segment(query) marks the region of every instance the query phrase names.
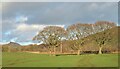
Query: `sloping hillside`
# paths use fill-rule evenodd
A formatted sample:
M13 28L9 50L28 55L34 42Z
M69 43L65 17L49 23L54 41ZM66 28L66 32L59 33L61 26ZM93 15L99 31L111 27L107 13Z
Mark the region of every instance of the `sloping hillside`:
M110 41L107 42L103 49L104 50L113 50L114 51L118 49L118 42L119 44L118 39L118 27L114 27L116 28L109 29L102 32L97 33L89 36L85 38L84 39L88 42L85 44L86 48L84 46L84 49L91 49L92 48L92 50L98 49L98 45L95 41L94 39L96 35L96 37L104 36L104 33L111 33L105 37L110 36L110 38L111 36ZM90 45L91 47L89 47ZM97 48L96 49L96 47L97 47Z
M99 47L97 43L96 43L94 39L95 37L96 35L96 37L103 36L105 36L102 34L106 33L110 33L111 34L107 36L111 36L111 40L108 42L106 44L103 48L104 51L111 51L109 50L114 51L118 50L118 43L119 43L120 43L120 41L118 42L118 28L120 29L120 27L116 27L115 28L109 29L102 32L97 33L86 37L84 38L83 38L85 42L83 46L81 46L82 50L85 51L98 51ZM67 50L71 51L72 50L76 51L78 46L77 47L75 46L76 40L73 41L64 41L62 45L63 45L63 49L64 51ZM81 40L77 40L79 42L81 42ZM120 36L119 38L120 40Z
M17 43L13 42L10 42L10 43L2 45L2 51L9 52L14 52L22 50L21 49L21 45Z

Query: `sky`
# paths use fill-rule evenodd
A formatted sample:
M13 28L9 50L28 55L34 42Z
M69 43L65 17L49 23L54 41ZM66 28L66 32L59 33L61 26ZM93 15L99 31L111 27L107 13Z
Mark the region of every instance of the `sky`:
M22 44L28 44L33 43L32 38L41 30L45 27L49 25L53 25L58 26L65 28L70 25L73 24L80 22L78 23L94 23L97 21L108 21L118 23L118 3L116 2L4 2L3 1L2 6L0 9L1 12L2 10L2 17L1 16L0 19L2 18L2 23L1 21L0 24L1 28L2 26L2 30L0 33L0 43L4 43L12 41L12 42L16 42ZM0 4L1 5L1 2Z

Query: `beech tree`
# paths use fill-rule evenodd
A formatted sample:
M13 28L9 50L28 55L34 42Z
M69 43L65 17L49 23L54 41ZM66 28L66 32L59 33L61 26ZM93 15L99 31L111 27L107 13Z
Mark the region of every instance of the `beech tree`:
M94 27L95 29L94 28L96 34L97 33L98 34L97 32L100 32L99 35L98 36L94 36L94 38L93 38L99 47L99 54L102 54L102 49L107 43L108 42L110 41L112 36L111 36L110 32L104 32L104 33L100 31L109 30L111 28L116 27L115 23L104 21L99 21L98 23L97 21Z
M76 40L75 46L77 43L78 47L78 54L77 52L78 56L82 50L81 47L81 45L82 47L85 41L84 40L80 41L79 40L91 34L92 34L93 29L92 28L92 24L86 24L76 23L78 24L74 24L70 26L69 25L67 29L68 33L68 39L72 40Z
M94 36L94 39L97 44L99 47L99 54L102 54L102 49L107 43L111 41L111 37L112 37L110 33L106 32L102 33L99 33L99 36L97 32L97 36Z
M65 32L64 28L56 26L48 26L46 27L36 35L33 39L34 40L41 41L45 44L50 45L50 55L52 51L51 52L51 48L54 52L54 55L56 55L56 47L60 45L58 44L60 44L62 39L66 33L66 30Z

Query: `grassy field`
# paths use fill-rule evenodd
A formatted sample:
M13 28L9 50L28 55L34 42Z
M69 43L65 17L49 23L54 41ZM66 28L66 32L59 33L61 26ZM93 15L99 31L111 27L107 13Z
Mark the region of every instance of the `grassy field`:
M10 53L4 52L3 55L3 67L114 67L118 66L118 55L116 54L110 54L94 55L78 55L80 56L76 55L64 55L56 56L52 56L41 54L24 53L23 52L19 53L21 52L17 53Z

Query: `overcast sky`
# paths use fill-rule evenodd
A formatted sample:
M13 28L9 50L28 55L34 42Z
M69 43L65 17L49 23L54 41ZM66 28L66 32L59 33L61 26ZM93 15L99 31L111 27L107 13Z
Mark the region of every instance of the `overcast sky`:
M117 23L118 23L118 3L116 2L4 2L6 3L2 3L2 9L0 8L2 11L2 23L0 23L1 26L2 24L2 32L0 32L0 35L2 35L0 42L7 42L11 41L18 42L30 43L32 39L37 33L40 29L41 30L48 25L55 25L60 26L65 28L70 25L76 23L80 22L81 23L94 23L97 21L101 21L101 20L114 22Z

